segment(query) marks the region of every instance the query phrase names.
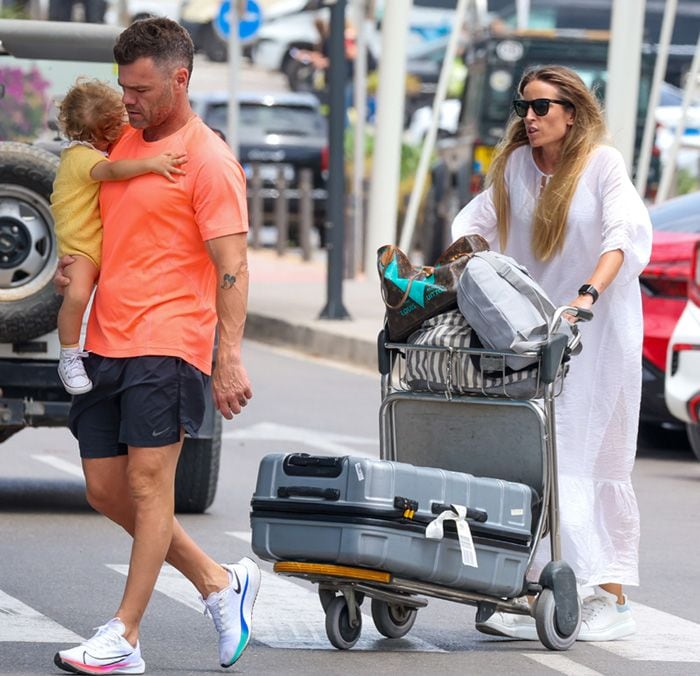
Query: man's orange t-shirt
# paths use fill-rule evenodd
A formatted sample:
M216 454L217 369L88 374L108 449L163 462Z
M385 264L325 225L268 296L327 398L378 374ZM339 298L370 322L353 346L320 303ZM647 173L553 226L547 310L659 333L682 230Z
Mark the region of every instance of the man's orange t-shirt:
M130 129L119 141L110 155L111 160L154 156L164 152L186 153L185 176L178 176L175 183L153 173L122 181L103 182L100 191L100 203L103 228L102 266L88 323L86 350L108 357L163 355L179 357L210 375L216 322L216 272L205 246L205 240L248 231L245 176L242 168L228 148L198 117L194 117L181 129L161 141L144 142L141 130Z

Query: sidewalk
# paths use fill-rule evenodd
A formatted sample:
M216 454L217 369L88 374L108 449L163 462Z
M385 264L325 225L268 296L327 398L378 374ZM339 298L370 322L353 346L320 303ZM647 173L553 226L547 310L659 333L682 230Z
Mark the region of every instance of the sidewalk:
M376 371L377 367L377 336L382 327L384 314L384 305L381 298L379 280L376 274L343 282L343 305L351 317L345 320L318 319L327 302L327 256L325 251L318 252L312 261L306 262L293 250L282 256L269 249L248 250L248 258L250 273L249 300L245 336L251 339L292 348L312 355L343 362Z

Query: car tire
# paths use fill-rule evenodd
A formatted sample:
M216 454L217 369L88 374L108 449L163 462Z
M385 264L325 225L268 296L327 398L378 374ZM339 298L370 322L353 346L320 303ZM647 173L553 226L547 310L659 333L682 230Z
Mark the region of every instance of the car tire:
M213 62L220 63L228 61L228 45L226 41L222 39L216 31L211 23L202 29L202 49L209 60Z
M0 342L17 343L31 340L55 329L61 298L54 291L53 278L57 265L57 246L50 207L50 199L59 158L51 153L24 143L0 142Z
M181 513L203 513L213 502L216 493L219 473L222 425L221 416L217 413L214 420L214 428L211 438L185 438L177 468L175 483L175 511Z
M688 438L691 449L699 462L700 460L700 423L688 423L686 426Z

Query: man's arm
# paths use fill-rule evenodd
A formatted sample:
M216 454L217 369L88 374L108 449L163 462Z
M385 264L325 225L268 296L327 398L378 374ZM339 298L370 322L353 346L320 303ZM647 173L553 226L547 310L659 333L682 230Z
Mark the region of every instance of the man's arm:
M98 181L109 181L124 180L148 173L154 173L162 175L172 182L176 180L173 175L184 175L185 171L178 167L187 161L185 153L176 154L167 152L160 155L141 159L128 159L111 161L107 159L96 164L90 172L91 179Z
M249 277L247 262L247 233L240 233L208 240L206 244L208 252L216 268L217 278L216 306L218 319L219 340L215 366L212 379L212 386L215 405L225 418L230 419L241 410L252 396L251 385L241 359L241 347L246 315Z

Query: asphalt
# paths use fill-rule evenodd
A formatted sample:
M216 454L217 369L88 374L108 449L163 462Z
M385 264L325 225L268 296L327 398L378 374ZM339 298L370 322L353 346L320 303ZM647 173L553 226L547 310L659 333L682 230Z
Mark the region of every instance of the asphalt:
M377 336L383 325L384 307L380 293L379 279L376 271L343 281L340 297L328 297L327 257L324 251L317 251L309 262L305 262L294 249L281 256L269 248L250 249L248 254L250 277L248 311L245 332L247 338L293 349L311 355L371 370L377 369ZM322 312L330 306L334 310L344 309L349 316L344 319L321 319Z

